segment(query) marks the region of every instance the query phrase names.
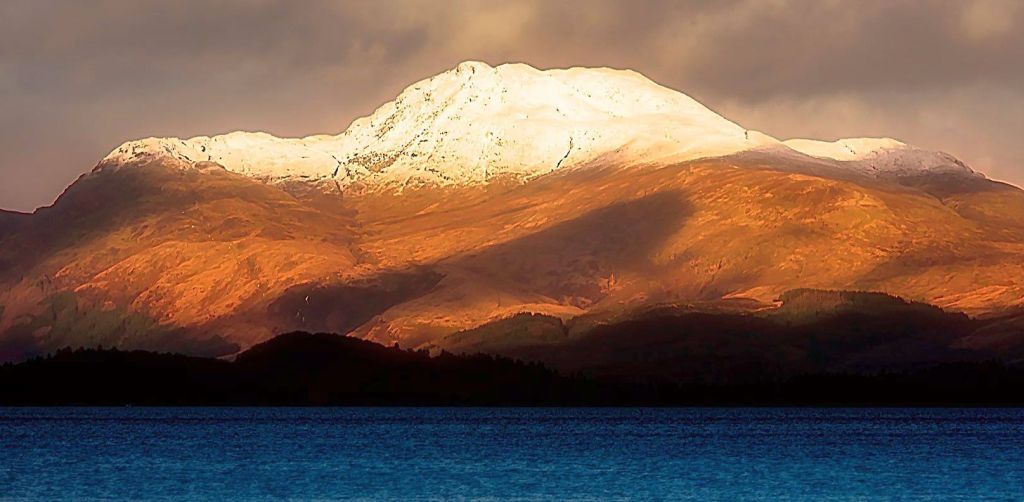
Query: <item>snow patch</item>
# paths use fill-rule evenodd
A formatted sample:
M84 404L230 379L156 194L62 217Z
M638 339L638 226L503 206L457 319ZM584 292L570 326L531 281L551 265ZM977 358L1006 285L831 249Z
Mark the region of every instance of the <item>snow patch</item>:
M804 154L823 159L842 161L846 167L870 174L885 176L908 176L918 174L960 174L974 176L982 176L954 157L946 153L920 149L891 138L848 138L830 142L805 139L793 139L784 141L783 145Z

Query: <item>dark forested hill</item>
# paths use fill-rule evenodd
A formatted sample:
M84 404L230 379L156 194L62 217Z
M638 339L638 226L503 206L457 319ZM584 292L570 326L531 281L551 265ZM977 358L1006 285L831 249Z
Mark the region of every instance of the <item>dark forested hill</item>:
M537 364L527 364L489 355L457 356L446 353L433 357L425 351L410 351L332 334L293 333L282 335L242 353L233 362L180 355L110 349L63 349L52 355L0 368L0 402L8 404L119 404L161 405L194 404L219 405L416 404L522 404L573 403L597 398L596 385L565 378Z
M528 364L497 356L441 354L433 357L425 351L409 351L339 335L298 333L282 335L242 353L235 361L112 349L65 349L49 356L0 367L0 405L560 405L565 406L588 405L1024 405L1024 369L993 362L941 363L919 368L876 372L820 372L758 381L724 382L652 380L647 382L611 378L608 373L597 379L563 376L536 363Z

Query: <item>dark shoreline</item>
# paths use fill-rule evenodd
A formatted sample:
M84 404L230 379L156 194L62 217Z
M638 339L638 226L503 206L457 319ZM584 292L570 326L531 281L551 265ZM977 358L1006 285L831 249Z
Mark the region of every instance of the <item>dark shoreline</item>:
M910 369L855 373L825 373L782 376L754 376L731 382L646 382L563 375L540 364L487 355L431 355L424 351L411 351L331 334L294 333L283 335L243 353L233 361L139 351L120 351L116 349L68 349L20 363L0 366L0 406L365 406L410 407L433 406L476 407L783 407L834 408L957 407L1024 407L1024 368L992 361L944 363Z

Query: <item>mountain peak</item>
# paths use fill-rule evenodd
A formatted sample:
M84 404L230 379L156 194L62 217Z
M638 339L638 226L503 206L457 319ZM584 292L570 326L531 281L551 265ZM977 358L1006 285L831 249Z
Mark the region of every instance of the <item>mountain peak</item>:
M754 146L744 129L718 115L687 96L661 86L632 71L596 69L539 70L524 64L508 64L492 67L483 63L470 62L407 87L394 101L385 104L368 117L355 121L347 131L330 143L348 172L366 178L380 177L407 180L425 179L447 183L476 182L503 175L528 178L575 164L585 163L603 155L628 150L637 158L650 159L652 154L690 158L726 154Z
M454 68L455 71L462 72L470 72L491 70L495 68L484 62L478 61L468 60L460 63Z

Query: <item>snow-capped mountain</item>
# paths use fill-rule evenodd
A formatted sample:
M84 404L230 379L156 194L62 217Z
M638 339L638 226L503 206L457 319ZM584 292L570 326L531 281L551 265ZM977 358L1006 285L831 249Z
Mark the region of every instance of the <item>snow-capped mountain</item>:
M258 132L238 132L212 137L144 139L123 144L101 161L98 171L134 164L154 156L175 158L189 165L204 161L216 162L231 171L267 181L335 181L338 185L385 186L474 184L497 178L531 179L555 170L601 163L660 164L720 156L756 149L787 149L818 158L839 161L842 167L869 174L935 171L972 173L969 168L945 153L923 151L889 138L850 138L831 143L800 139L781 141L727 120L686 95L659 85L636 72L603 68L577 68L543 71L524 64L507 64L494 67L478 62L465 62L450 70L414 84L369 116L357 120L342 134L289 139Z
M493 331L466 332L522 314L546 316L556 331L514 330L495 344L554 342L650 309L762 312L775 308L786 293L797 289L879 291L969 314L1000 315L1024 310L1024 190L983 178L948 154L923 150L886 138L780 141L737 125L690 98L631 71L580 68L540 71L527 65L466 64L415 84L340 134L291 139L244 132L188 139L154 138L124 143L65 191L53 205L30 214L0 214L0 362L71 346L107 345L225 356L289 330L330 331L408 347L451 348L478 346ZM1024 351L1024 337L982 331L954 343Z

